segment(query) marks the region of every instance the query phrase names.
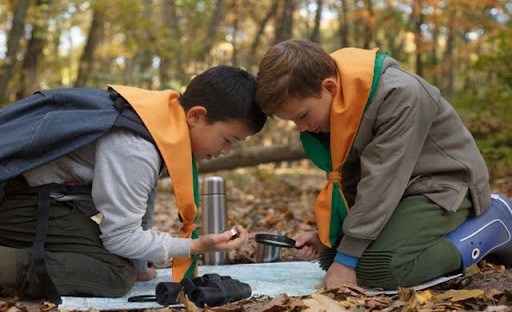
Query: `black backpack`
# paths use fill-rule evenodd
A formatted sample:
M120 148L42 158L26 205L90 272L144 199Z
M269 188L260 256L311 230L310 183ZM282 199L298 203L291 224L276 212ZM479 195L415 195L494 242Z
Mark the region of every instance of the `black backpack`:
M71 88L42 91L36 92L31 96L14 103L7 107L0 110L0 184L26 171L70 153L96 140L114 126L129 129L149 140L154 141L140 118L126 101L117 92L91 88Z

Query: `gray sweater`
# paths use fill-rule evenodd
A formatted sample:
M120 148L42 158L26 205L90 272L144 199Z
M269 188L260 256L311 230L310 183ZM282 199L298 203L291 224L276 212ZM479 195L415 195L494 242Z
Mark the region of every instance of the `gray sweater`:
M60 200L74 200L78 207L90 217L100 212L102 216L99 226L104 247L114 254L133 260L139 272L143 273L147 267L147 261L163 261L172 257L190 257L190 239L173 237L168 233L152 230L154 205L157 194L157 187L161 162L159 154L155 146L141 137L127 130L113 129L94 143L84 147L77 151L47 164L24 173L24 177L31 186L54 182L60 183L67 182L84 184L92 184L92 195L87 198L64 197L59 194L53 194L53 198Z

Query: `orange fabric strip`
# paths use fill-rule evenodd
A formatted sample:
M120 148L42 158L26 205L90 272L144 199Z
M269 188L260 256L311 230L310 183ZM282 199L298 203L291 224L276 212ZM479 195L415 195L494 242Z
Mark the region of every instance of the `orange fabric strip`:
M343 48L331 54L336 63L338 70L338 83L341 87L331 103L330 126L330 142L333 173L329 174L329 181L320 193L315 203L315 212L319 229L320 239L325 246L332 247L329 237L331 222L331 210L334 182L342 181L341 168L347 157L359 128L360 122L371 91L375 59L378 49L367 50L354 48ZM341 199L346 203L343 193L340 188Z
M197 207L194 200L194 195L192 161L192 153L186 115L183 108L178 100L179 93L171 90L155 91L126 86L114 85L109 86L123 96L132 106L142 120L155 141L164 161L172 181L178 209L183 222L183 226L180 233L180 237L190 238L195 227L194 222L197 215ZM177 261L173 261L173 277L174 281L180 281L193 263L193 258L181 258Z

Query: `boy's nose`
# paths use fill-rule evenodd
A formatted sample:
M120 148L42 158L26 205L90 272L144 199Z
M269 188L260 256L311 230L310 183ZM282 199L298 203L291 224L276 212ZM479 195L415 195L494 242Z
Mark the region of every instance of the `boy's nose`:
M230 150L230 146L231 145L227 144L221 149L220 153L224 155L228 154Z
M307 123L305 122L295 121L295 123L300 132L307 131L308 127Z

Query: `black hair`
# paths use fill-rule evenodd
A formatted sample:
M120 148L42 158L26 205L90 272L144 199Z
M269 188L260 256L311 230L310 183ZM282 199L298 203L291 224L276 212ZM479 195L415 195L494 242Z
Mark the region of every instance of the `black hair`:
M186 111L195 106L204 106L207 110L207 123L213 123L219 121L223 121L238 120L246 124L253 134L259 132L263 127L266 121L267 117L259 108L255 102L255 76L242 69L224 65L220 65L211 68L194 77L186 88L185 92L179 98L181 104Z

